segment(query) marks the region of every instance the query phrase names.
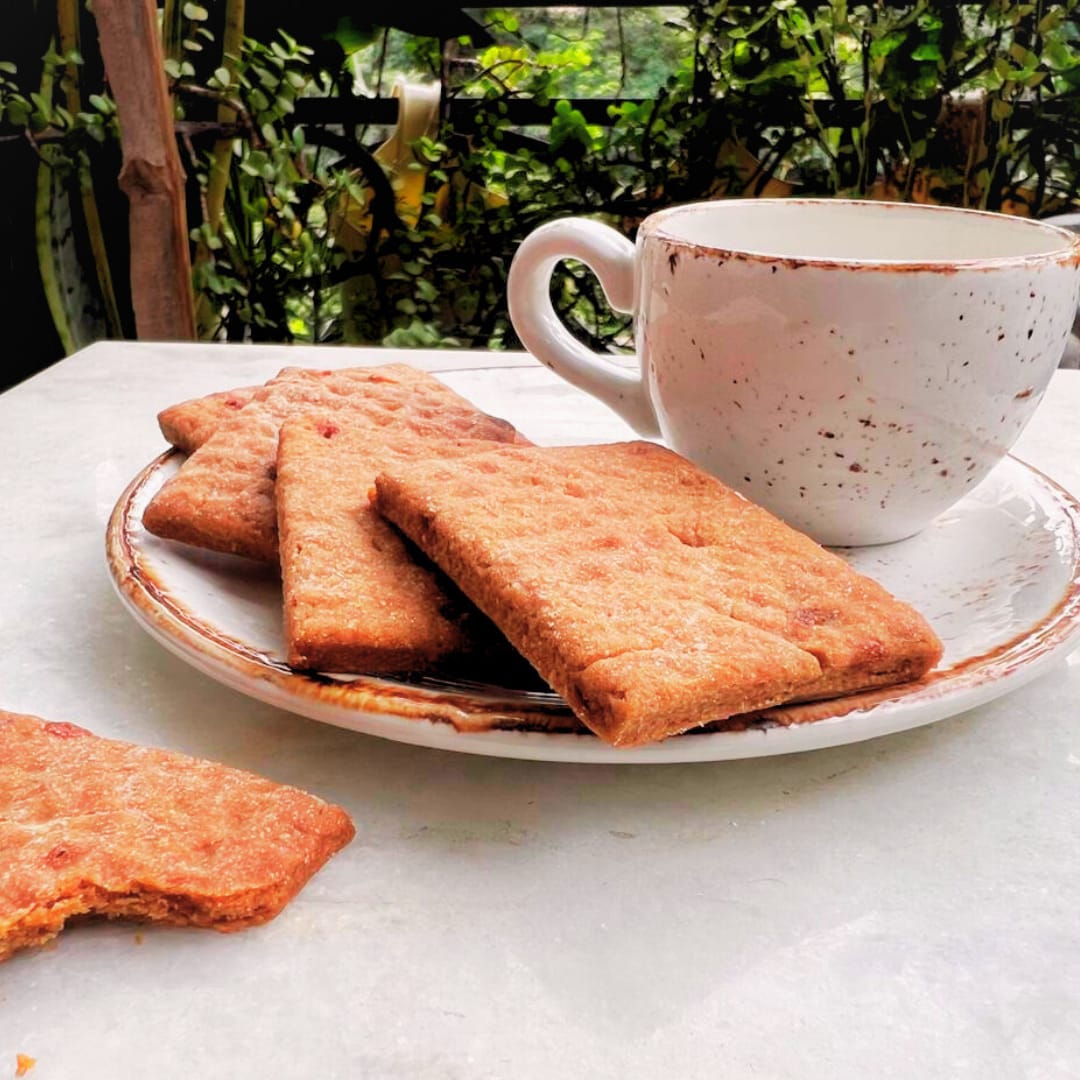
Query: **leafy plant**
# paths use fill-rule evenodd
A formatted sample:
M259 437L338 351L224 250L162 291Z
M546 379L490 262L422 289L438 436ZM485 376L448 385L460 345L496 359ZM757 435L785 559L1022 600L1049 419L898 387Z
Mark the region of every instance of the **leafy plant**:
M473 99L476 108L467 129L447 119L424 153L429 166L424 216L414 228L392 230L377 240L389 305L373 305L366 338L402 344L464 343L496 347L514 342L504 308L505 276L514 249L532 228L553 216L597 212L631 232L645 214L668 203L720 196L793 193L914 199L1034 214L1052 213L1076 204L1078 188L1080 57L1075 0L1037 5L996 0L959 5L945 0L895 0L889 3L729 2L694 5L668 22L683 51L650 101L616 101L604 125L591 124L565 97L572 79L590 71L599 37L586 29L576 40L529 42L522 29L530 16L494 11L488 17L499 42L477 52L471 69L427 59L442 79L445 100ZM628 323L610 312L593 276L571 263L555 276L552 293L557 307L593 347L616 347L627 338ZM545 146L529 141L508 120L508 103L524 98L551 106ZM592 94L618 94L617 82L590 83ZM506 200L495 206L481 195L491 190Z
M340 186L332 160L307 142L304 130L291 120L298 97L325 88L325 78L308 65L312 50L283 32L268 45L245 39L241 54L230 67L215 68L206 87L178 81L177 92L182 100L209 95L236 115L236 137L223 163L215 153L195 158L201 190L210 190L213 168L224 165L227 178L221 189L223 200L217 220L209 215L193 233L199 248L209 254L195 263L195 288L214 317L206 325L207 336L241 340L322 340L338 311L328 280L336 262L329 231L329 203Z
M58 0L59 47L54 37L44 56L37 90L26 90L16 80L17 66L10 62L0 62L0 117L11 127L23 129L27 146L32 147L38 159L34 213L36 252L43 290L61 342L69 352L105 333L120 336L121 322L92 180L91 151L115 136L114 107L109 99L93 93L84 112L79 82L83 59L78 49L77 10L73 0ZM96 290L85 281L71 224L75 204L81 204L83 225L96 279Z
M1080 193L1080 0L863 0L702 0L687 7L614 11L488 10L476 37L425 38L339 19L328 50L325 26L303 41L304 20L287 5L272 9L296 31L241 37L242 0L162 0L166 62L191 181L195 283L204 335L233 340L373 341L401 345L514 346L505 306L505 283L511 257L525 235L544 220L568 214L599 214L631 234L644 215L665 204L703 198L796 193L924 200L1043 216L1077 206ZM79 174L90 148L116 140L112 102L100 91L74 101L69 92L83 57L63 45L45 56L41 85L0 63L0 135L23 133L51 170ZM354 91L382 94L395 71L440 82L441 121L417 143L409 184L385 169L370 150L386 132L348 123L348 96ZM610 311L592 274L570 262L554 276L553 300L581 338L597 348L619 348L629 337L628 321ZM340 127L301 124L297 104L314 96L340 103ZM603 124L571 99L611 97ZM520 101L541 110L533 123L511 122Z

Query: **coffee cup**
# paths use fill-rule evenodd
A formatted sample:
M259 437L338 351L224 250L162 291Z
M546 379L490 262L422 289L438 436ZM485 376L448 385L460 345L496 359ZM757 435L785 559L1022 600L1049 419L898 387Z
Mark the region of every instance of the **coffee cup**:
M522 343L542 364L606 403L644 437L655 437L825 545L863 545L896 541L918 532L978 483L1005 455L1033 414L1063 353L1080 295L1080 245L1071 232L1039 222L985 212L921 205L838 199L746 199L691 204L663 210L644 219L634 244L612 228L589 219L569 218L546 223L527 237L514 258L507 287L511 320ZM566 257L582 261L596 273L614 310L633 313L637 361L632 367L581 345L555 313L549 294L550 273Z

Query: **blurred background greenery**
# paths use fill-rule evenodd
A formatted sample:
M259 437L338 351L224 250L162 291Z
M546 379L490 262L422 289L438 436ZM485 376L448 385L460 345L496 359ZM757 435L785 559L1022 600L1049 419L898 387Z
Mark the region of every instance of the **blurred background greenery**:
M159 13L187 197L199 335L212 340L340 342L501 348L516 345L506 314L504 280L520 239L545 219L567 214L597 214L631 234L643 216L661 206L700 198L816 194L932 201L1043 217L1077 209L1080 201L1080 0L1045 2L919 0L723 2L674 6L457 8L419 5L368 19L338 0L244 4L243 0L162 0ZM115 112L96 44L94 18L82 0L8 0L6 46L0 48L0 146L5 178L0 296L12 341L0 380L8 384L98 337L132 336L126 205L115 184L120 161ZM606 307L594 277L570 262L552 281L556 305L583 339L600 349L625 346L630 327ZM430 86L431 116L406 140L395 138L395 82Z

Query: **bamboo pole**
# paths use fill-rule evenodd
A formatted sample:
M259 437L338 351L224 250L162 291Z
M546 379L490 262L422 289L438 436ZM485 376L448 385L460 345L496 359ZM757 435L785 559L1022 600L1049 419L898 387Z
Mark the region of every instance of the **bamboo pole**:
M190 340L196 337L184 192L184 178L175 141L172 110L166 83L155 0L95 0L94 10L105 68L117 109L123 155L119 184L130 202L131 283L137 334L140 339Z
M108 257L90 170L85 161L80 161L77 172L84 218L109 334L115 338L123 337L123 332ZM57 0L58 24L62 54L66 56L79 47L79 11L78 0ZM78 66L68 62L65 73L65 92L67 108L73 117L82 110Z
M219 232L229 178L235 139L218 139L214 145L209 172L205 204L206 222L212 236ZM227 0L226 4L222 51L222 67L229 72L231 81L238 70L243 44L245 13L245 0ZM209 337L213 332L218 315L208 294L204 292L199 297L196 308L196 321L200 337ZM219 124L230 124L236 121L236 113L226 105L219 105L217 117ZM205 242L200 241L195 256L197 267L210 259L210 251Z
M206 199L208 223L215 234L219 227L229 175L230 160L234 144L233 139L220 139L215 143ZM243 44L245 9L245 0L226 0L222 66L234 78L238 69ZM236 122L236 113L225 104L218 108L218 122L224 124Z
M162 12L161 28L162 46L165 58L178 60L181 54L182 40L182 12L180 0L164 0Z

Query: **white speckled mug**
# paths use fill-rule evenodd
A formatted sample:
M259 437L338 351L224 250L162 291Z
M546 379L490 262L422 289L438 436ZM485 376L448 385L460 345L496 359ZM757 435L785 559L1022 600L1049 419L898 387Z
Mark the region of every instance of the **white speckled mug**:
M587 219L564 219L540 227L522 243L509 274L509 308L515 329L525 346L553 371L604 401L644 436L662 435L667 444L825 544L858 545L895 541L917 532L967 492L1004 456L1032 415L1063 352L1080 294L1080 247L1070 232L1036 222L994 214L928 206L845 200L720 200L677 207L649 216L639 230L636 247L614 230ZM624 368L578 344L553 311L547 290L551 271L561 258L579 258L596 272L614 309L634 313L640 371Z

